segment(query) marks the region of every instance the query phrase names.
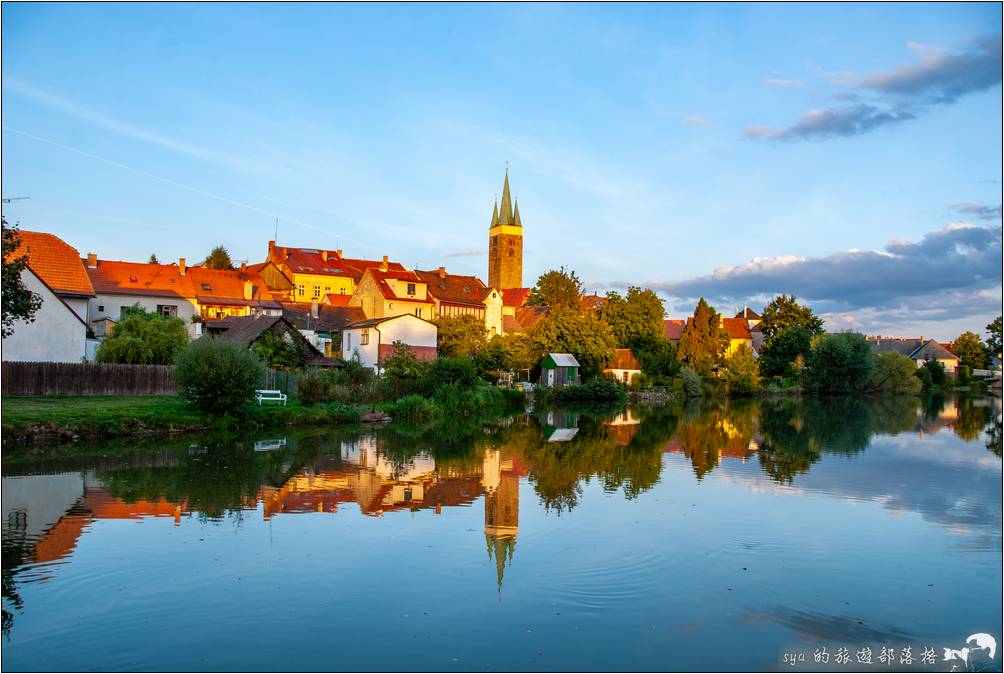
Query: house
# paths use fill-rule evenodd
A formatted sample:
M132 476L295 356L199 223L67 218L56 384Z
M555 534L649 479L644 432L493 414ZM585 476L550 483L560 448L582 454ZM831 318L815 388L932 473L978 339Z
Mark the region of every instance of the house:
M303 336L328 357L337 357L341 355L342 329L349 324L366 318L361 308L346 305L334 306L328 304L283 302L282 307L282 315L299 330ZM343 297L347 299L347 296L338 295L334 297Z
M942 364L947 374L954 377L960 361L958 357L934 339L925 340L923 336L916 338L895 338L875 336L866 338L873 351L877 353L892 351L905 355L915 361L918 367L923 365L928 360L934 360Z
M435 323L412 314L371 318L354 322L345 326L342 330L342 356L346 361L357 356L364 367L379 368L381 363L394 352L394 342L400 342L406 345L420 361L433 360L437 357L437 344L438 330Z
M617 348L614 357L608 365L603 371L604 376L608 376L619 382L630 384L634 377L641 375L642 370L640 365L630 349L626 348Z
M202 267L190 267L187 271L191 285L193 296L189 300L193 302L197 313L202 319L218 319L231 316L245 316L263 314L277 316L282 314L282 307L259 274L242 265L239 270L219 270Z
M540 364L541 371L540 380L541 385L554 388L559 388L567 384L576 384L580 383L579 371L580 365L573 355L568 353L548 353L543 359Z
M597 294L593 293L594 294L584 295L580 298L580 310L583 312L590 312L599 310L606 304L606 298Z
M195 294L184 257L175 264L158 264L103 260L99 260L96 254L89 253L84 264L87 275L94 289L95 296L90 299L89 315L96 337L103 338L107 333L107 328L119 321L132 306L137 305L146 311L181 319L190 329L192 336L197 334L192 320L196 315Z
M430 320L434 318L435 303L428 294L427 284L415 271L391 269L388 264L379 267L367 269L363 274L349 302L350 306L361 307L367 318L373 319L390 317L405 314L411 314L422 319Z
M747 306L744 306L742 310L737 310L735 318L741 318L746 320L751 330L759 324L762 319L761 316Z
M30 361L79 362L88 356L87 326L88 302L94 295L94 289L83 267L78 251L54 235L40 232L19 231L21 242L13 257L27 256L27 267L20 273L24 286L41 297L42 303L31 322L18 321L13 326L13 334L2 339L2 357L4 361Z
M753 342L752 335L749 324L746 318L741 317L731 318L723 318L720 314L719 318L721 327L728 333L730 340L729 346L727 347L725 355L728 356L736 352L739 347L744 345L753 350Z
M390 262L385 255L382 261L344 258L341 250L331 250L277 246L275 241L269 241L267 259L261 264L263 276L273 290L281 290L289 284L290 300L300 302L319 301L322 296L333 294L351 295L367 269L381 267L391 271L405 271L405 267L398 262Z
M447 272L445 267L440 267L434 271L423 271L419 270L415 272L426 285L428 296L434 303L434 318L454 316L473 316L484 322L487 334L491 336L503 333L503 293L497 289L490 288L475 276L451 274Z
M308 363L318 365L325 364L324 354L308 341L293 324L282 316L270 315L258 315L254 316L232 316L215 322L206 329L212 336L207 335L202 338L221 338L239 343L246 348L250 348L267 333L277 335L287 342L297 341L306 349Z
M672 342L678 344L685 330L687 321L686 320L668 319L663 321L664 325L664 333L667 339Z

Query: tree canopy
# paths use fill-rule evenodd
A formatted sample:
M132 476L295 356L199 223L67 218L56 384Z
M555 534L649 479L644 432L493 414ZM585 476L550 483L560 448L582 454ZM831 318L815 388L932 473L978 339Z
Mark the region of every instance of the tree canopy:
M625 297L616 292L607 292L605 303L599 311L599 315L612 328L618 347L631 347L632 343L641 338L656 338L664 335L664 321L665 310L662 301L654 291L633 286L628 289Z
M987 367L988 355L987 350L979 336L969 330L958 336L952 344L952 351L960 360L960 365L968 366L970 370L975 369L981 369Z
M207 269L226 270L232 270L235 268L230 255L226 248L222 245L214 247L204 261L204 265Z
M115 326L113 332L101 342L96 354L97 361L107 363L150 364L173 364L178 353L190 342L183 320L173 317L165 317L153 312L144 311L138 304L129 309Z
M796 375L801 364L810 351L813 334L808 328L800 325L794 325L776 332L770 341L764 345L759 365L762 374L769 377L778 376L792 377Z
M580 313L576 308L552 308L547 316L527 331L526 336L536 357L534 365L547 352L565 352L573 354L580 363L582 377L597 376L613 357L616 346L616 342L611 328L594 313Z
M693 318L688 321L677 350L677 357L680 362L688 365L700 375L708 375L714 366L721 361L730 343L730 337L720 324L719 313L701 297L696 307Z
M1002 316L999 316L986 326L986 331L988 335L986 342L991 357L999 357L1002 351Z
M539 277L527 300L527 304L533 306L565 307L578 309L581 303L582 283L573 270L566 271L563 266L558 270L550 270Z
M817 334L812 341L812 349L807 359L803 378L806 388L812 391L831 393L853 393L867 390L874 365L871 348L864 336L856 333Z
M892 351L873 354L874 365L870 381L870 389L877 392L903 394L916 394L922 389L922 380L917 375L918 368L914 360L903 354Z
M26 253L14 258L14 253L20 246L21 241L17 226L9 226L6 219L2 219L2 291L0 295L2 306L2 337L7 337L14 333L14 324L19 321L29 323L34 321L35 314L41 306L42 298L24 285L20 273L27 267L28 259Z
M440 356L449 357L472 357L484 350L488 344L484 321L476 316L464 315L462 316L446 316L435 320L438 329L437 344L437 349Z
M781 331L785 329L798 326L806 329L813 335L821 334L823 330L822 320L816 316L810 308L797 302L794 295L780 294L765 306L761 321L758 326L768 345L773 337Z

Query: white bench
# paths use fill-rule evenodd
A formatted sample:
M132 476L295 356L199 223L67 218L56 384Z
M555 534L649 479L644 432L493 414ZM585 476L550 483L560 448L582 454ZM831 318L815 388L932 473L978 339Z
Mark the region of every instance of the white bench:
M255 390L255 398L260 407L263 401L272 401L281 402L285 407L287 399L287 395L278 390Z

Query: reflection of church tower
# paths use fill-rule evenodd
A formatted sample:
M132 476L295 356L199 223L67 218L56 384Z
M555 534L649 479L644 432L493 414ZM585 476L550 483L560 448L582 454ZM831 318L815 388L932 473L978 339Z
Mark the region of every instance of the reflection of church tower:
M499 289L522 288L523 231L517 201L514 208L510 193L507 168L506 170L501 205L496 204L493 211L490 227L490 233L488 285L493 288Z
M500 592L506 563L511 564L515 549L516 537L518 532L519 474L513 471L513 463L511 459L504 459L498 450L487 450L484 459L482 484L485 490L485 534L489 558L496 561L498 588Z

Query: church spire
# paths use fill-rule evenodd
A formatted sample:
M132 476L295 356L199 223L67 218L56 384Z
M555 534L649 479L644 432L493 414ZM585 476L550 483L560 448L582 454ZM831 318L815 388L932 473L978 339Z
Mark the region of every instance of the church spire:
M518 204L518 197L514 203L514 225L521 228L521 221L519 213Z
M498 203L496 199L493 207L493 211L491 220L490 227L493 227L499 224L498 207Z
M499 225L512 225L514 219L510 194L508 175L508 169L506 168L500 215L499 220Z

